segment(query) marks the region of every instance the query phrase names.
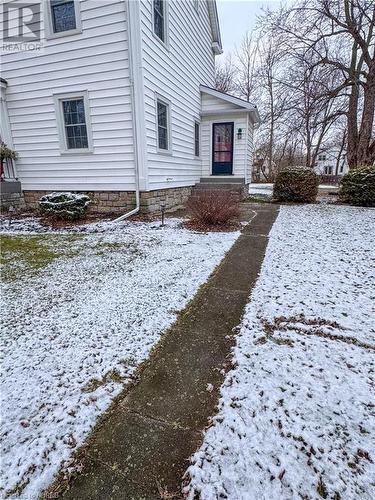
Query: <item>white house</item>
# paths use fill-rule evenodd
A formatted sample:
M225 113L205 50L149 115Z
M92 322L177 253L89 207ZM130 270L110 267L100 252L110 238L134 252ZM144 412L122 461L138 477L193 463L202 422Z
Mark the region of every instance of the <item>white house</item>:
M333 147L324 151L320 151L317 157L314 169L317 174L324 176L342 176L346 174L349 169L346 157L338 147Z
M72 191L89 193L100 210L125 212L139 202L146 209L158 208L161 199L169 206L183 203L190 194L192 188L201 178L233 180L246 184L250 182L251 174L253 129L260 120L256 106L213 89L215 56L222 51L216 3L212 0L33 0L35 20L28 25L40 43L40 50L10 50L11 37L3 39L1 74L2 123L1 137L20 154L15 167L27 204L34 205L41 195L53 191ZM14 8L15 1L5 0L5 8L9 3ZM20 23L26 24L20 14Z

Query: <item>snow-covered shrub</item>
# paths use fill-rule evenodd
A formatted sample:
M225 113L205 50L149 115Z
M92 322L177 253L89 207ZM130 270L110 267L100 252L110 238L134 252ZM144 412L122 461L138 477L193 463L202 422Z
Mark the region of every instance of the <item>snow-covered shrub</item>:
M40 197L39 204L40 210L43 215L65 220L76 220L84 216L91 200L87 195L68 192L54 192Z
M315 201L318 192L319 178L315 172L309 168L297 167L286 167L277 174L273 189L273 198L275 201L286 202L299 202L310 203Z
M187 205L191 216L191 222L193 225L205 228L225 226L227 225L239 216L239 202L234 198L232 194L226 191L214 190L199 191L190 198Z
M368 166L366 167L359 167L349 171L341 180L339 192L339 201L353 205L359 206L374 207L375 205L375 166Z

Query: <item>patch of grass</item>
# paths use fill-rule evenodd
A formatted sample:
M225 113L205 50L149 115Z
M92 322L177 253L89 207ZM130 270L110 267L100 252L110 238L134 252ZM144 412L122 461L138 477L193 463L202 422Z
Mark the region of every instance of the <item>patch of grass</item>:
M99 241L94 248L95 255L100 256L106 255L109 253L121 252L126 253L132 256L142 256L143 253L138 245L134 243L114 242L105 242Z
M18 236L0 235L0 255L1 273L3 281L12 281L18 277L21 272L37 272L44 268L56 259L62 255L72 256L76 254L69 245L81 237L80 235L56 236L43 235L23 236Z
M108 372L100 379L93 378L83 387L81 389L82 392L90 393L95 391L98 387L105 385L110 382L122 383L123 379L117 369L113 369Z
M269 339L270 340L276 344L279 345L286 345L290 347L293 347L294 345L292 340L283 338L276 338L271 336Z
M251 195L246 198L247 199L242 200L242 203L270 203L271 201L271 196L265 195Z
M320 479L317 486L317 491L319 495L323 498L327 498L328 494L326 486L322 479L320 477Z

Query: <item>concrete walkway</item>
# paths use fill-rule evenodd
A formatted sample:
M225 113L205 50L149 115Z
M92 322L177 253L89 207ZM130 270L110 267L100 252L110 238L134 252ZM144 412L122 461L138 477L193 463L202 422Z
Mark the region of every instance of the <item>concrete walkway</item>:
M267 244L268 234L277 215L278 207L274 205L261 204L246 206L250 219L251 210L256 210L256 216L243 230L241 235L210 279L163 337L142 370L137 384L120 397L106 417L98 424L87 445L83 470L59 497L81 500L98 499L150 500L164 498L180 498L182 477L188 465L188 459L201 444L202 432L207 425L209 417L215 414L220 389L224 376L222 369L230 369L230 352L235 338L233 329L238 326L250 293L259 273ZM213 390L207 390L208 384L212 384Z

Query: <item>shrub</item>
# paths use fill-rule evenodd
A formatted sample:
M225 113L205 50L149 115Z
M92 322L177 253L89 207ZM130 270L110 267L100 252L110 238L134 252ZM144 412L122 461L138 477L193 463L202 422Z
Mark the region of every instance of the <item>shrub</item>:
M349 171L346 175L344 175L341 181L339 191L339 201L357 206L375 207L375 166L369 166L367 167L359 167Z
M188 208L191 214L191 221L194 225L202 227L215 227L226 226L234 219L238 218L239 214L239 202L234 198L232 194L227 191L213 190L198 191L188 200Z
M40 198L39 203L40 210L43 215L49 216L57 219L70 220L76 220L84 216L90 202L90 198L86 195L67 192L53 192Z
M4 170L4 165L5 161L9 159L12 160L17 160L18 158L18 153L7 146L5 142L1 141L0 142L0 174L1 180L3 180Z
M286 202L299 202L310 203L315 201L318 192L319 178L315 172L309 168L301 167L286 167L277 174L273 190L273 198L275 201Z

